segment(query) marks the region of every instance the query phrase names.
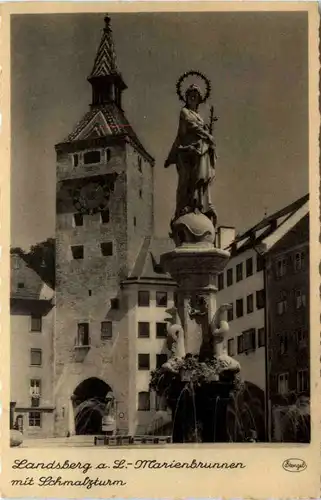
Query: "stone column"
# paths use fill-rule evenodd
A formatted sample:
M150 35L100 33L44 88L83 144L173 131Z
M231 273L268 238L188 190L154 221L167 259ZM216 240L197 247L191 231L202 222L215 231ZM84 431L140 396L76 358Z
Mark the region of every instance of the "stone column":
M165 269L173 278L178 283L177 296L177 306L179 315L185 335L185 345L186 353L199 354L213 343L209 330L209 325L212 320L217 308L216 302L217 284L217 276L224 268L229 258L229 253L225 251L215 248L212 244L200 243L198 244L185 244L168 253L162 255L161 262Z

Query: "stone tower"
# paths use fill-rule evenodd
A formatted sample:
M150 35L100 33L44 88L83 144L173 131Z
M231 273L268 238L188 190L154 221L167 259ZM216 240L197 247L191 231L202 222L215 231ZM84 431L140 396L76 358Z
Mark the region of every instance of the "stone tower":
M153 160L143 147L127 120L122 108L122 95L126 86L117 67L110 21L107 15L101 40L94 63L93 69L88 79L92 87L92 102L88 111L64 142L56 145L57 166L56 217L56 318L54 347L55 351L55 435L60 436L78 434L93 434L101 432L101 419L107 393L112 393L116 403L118 419L117 425L119 432L128 433L128 406L130 373L129 360L129 331L126 296L121 295L120 282L129 276L144 240L153 233Z

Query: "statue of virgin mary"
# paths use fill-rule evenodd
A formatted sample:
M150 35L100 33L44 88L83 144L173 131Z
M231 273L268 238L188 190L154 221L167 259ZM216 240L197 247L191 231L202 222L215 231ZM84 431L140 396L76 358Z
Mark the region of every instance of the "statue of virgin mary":
M205 101L202 95L200 88L193 83L187 89L185 93L185 105L181 110L177 135L169 154L165 162L165 169L175 163L178 174L178 182L176 198L176 207L174 220L187 213L195 212L199 212L209 217L215 226L216 224L216 215L215 210L211 202L210 190L210 186L215 176L215 168L216 158L214 138L211 133L211 126L205 124L198 111L199 104Z

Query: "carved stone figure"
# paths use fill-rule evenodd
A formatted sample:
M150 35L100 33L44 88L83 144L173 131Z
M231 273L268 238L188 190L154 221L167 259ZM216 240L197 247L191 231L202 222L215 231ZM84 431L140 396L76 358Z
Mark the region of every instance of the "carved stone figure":
M175 163L178 174L178 184L176 198L175 220L187 213L201 213L209 217L215 227L216 221L216 213L211 201L210 186L215 176L215 168L216 156L214 139L212 135L212 129L214 118L212 110L210 124L206 125L198 112L199 105L206 100L210 92L210 82L198 72L188 72L181 77L177 85L179 97L185 102L185 106L181 110L177 135L165 163L165 169ZM191 74L199 76L206 82L207 89L204 97L201 90L196 84L189 85L183 97L181 91L181 85L184 79Z
M185 355L184 331L181 325L177 324L173 324L168 326L167 333L167 345L173 357L183 358Z

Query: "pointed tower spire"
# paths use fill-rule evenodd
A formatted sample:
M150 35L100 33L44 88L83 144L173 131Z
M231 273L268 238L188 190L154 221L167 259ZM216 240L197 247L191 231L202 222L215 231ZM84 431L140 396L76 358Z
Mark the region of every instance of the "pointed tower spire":
M111 26L110 18L107 14L104 19L105 23L101 40L94 63L92 71L88 79L92 86L92 106L97 106L112 102L113 102L121 109L121 97L122 93L127 87L124 82L120 73L117 68L115 51Z

